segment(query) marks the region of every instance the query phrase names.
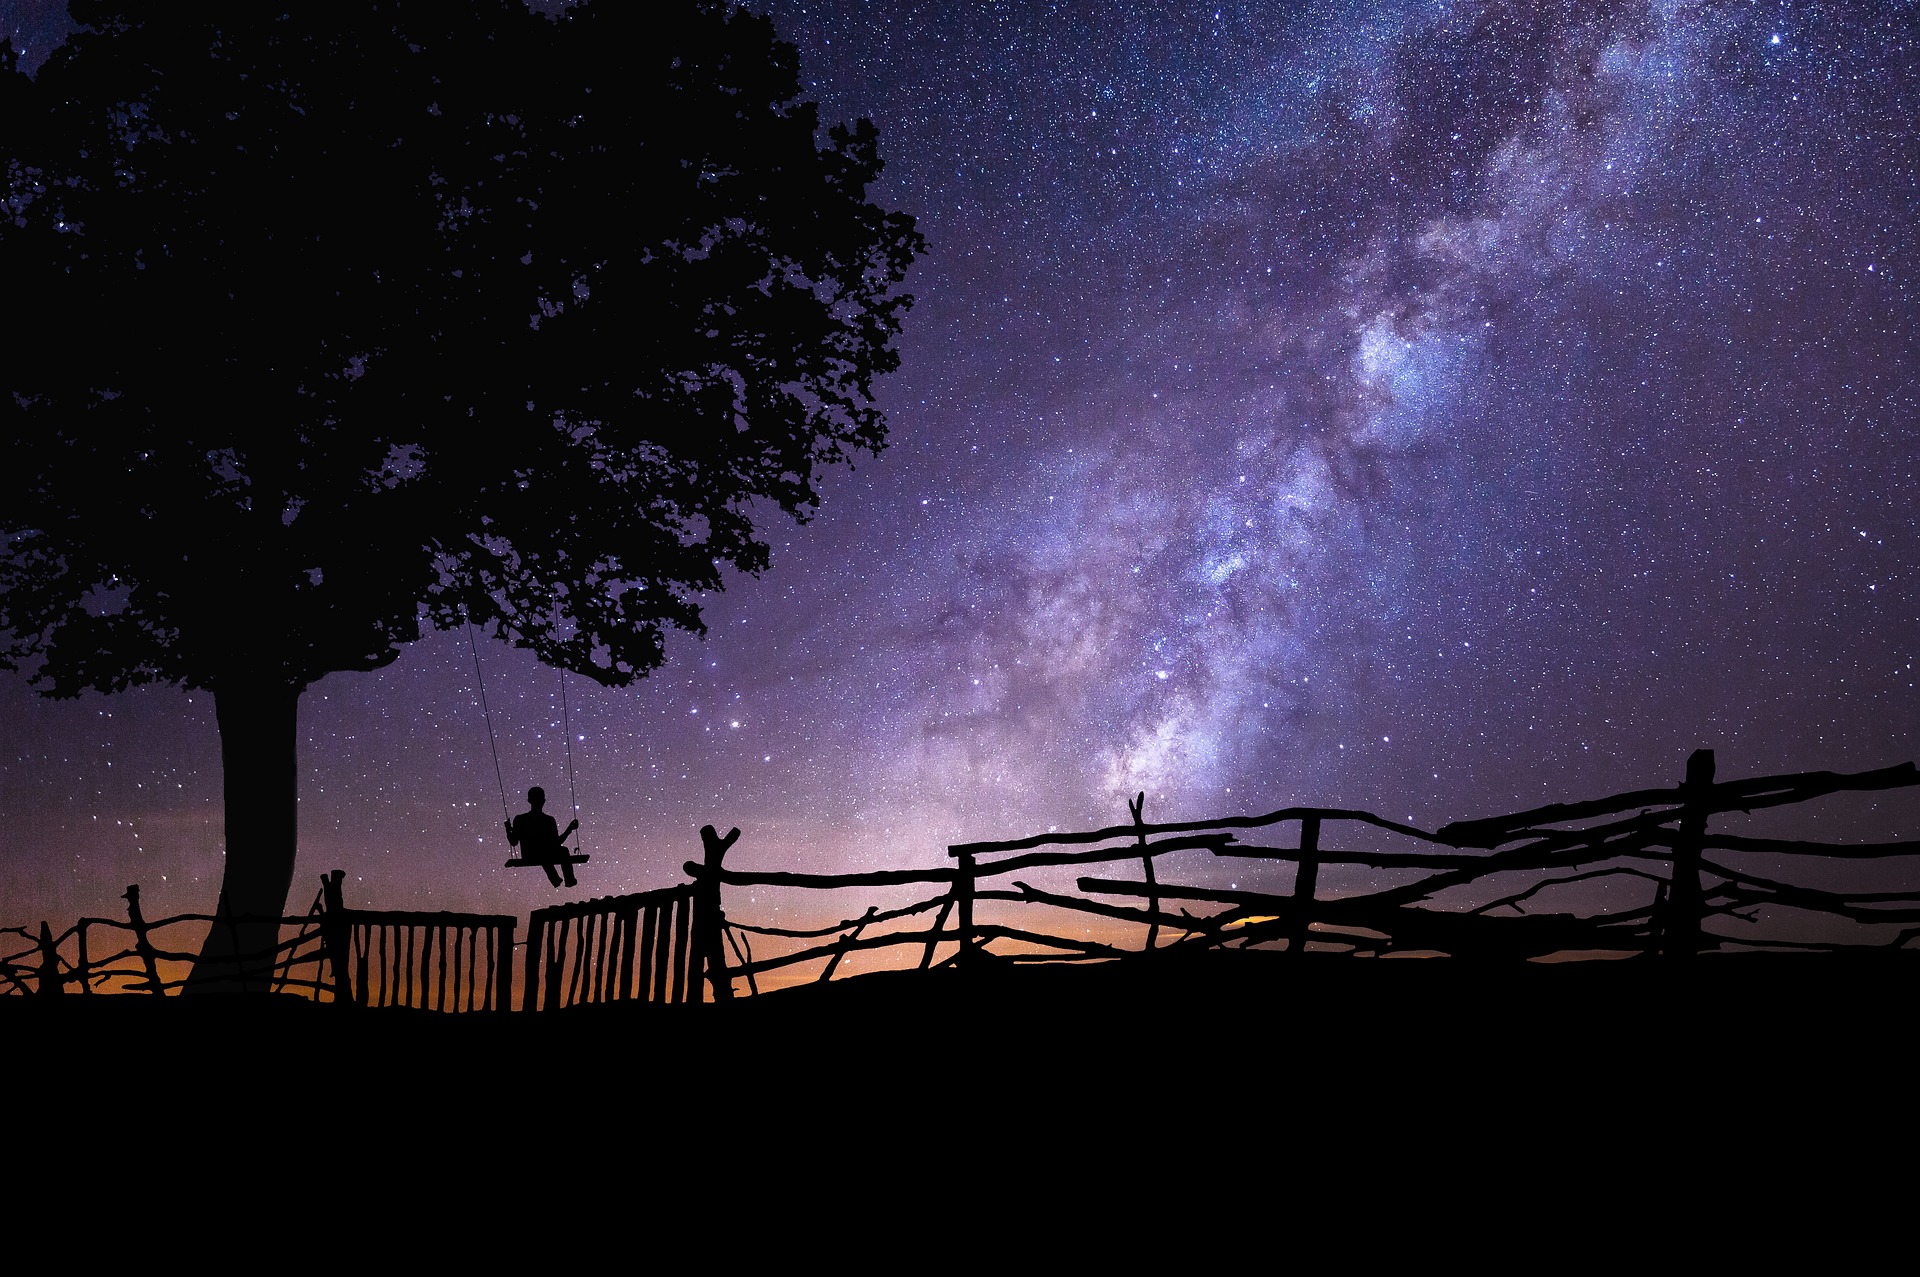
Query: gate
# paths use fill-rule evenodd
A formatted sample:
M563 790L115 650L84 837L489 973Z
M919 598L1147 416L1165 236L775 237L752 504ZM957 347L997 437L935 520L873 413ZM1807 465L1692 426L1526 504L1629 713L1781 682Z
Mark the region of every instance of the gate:
M701 966L693 940L696 885L691 883L671 888L540 908L531 913L522 1009L528 1011L617 1002L682 1003L701 1000Z

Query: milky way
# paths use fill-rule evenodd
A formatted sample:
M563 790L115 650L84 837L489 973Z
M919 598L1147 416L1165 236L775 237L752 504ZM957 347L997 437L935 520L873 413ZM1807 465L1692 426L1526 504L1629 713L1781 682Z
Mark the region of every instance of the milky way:
M1200 817L1308 801L1352 804L1423 823L1675 779L1689 749L1717 747L1723 774L1886 765L1919 754L1913 491L1920 427L1914 275L1920 180L1913 5L1242 5L996 5L956 18L943 6L783 3L772 8L828 118L873 117L890 165L876 198L918 215L932 251L915 272L902 370L883 385L893 444L825 485L826 505L810 525L771 526L772 569L707 600L708 639L675 641L664 669L626 691L567 684L582 818L596 850L596 894L669 881L702 823L740 824L753 863L817 868L930 863L947 842L1111 821L1144 789L1150 815ZM499 799L465 636L435 635L379 674L329 677L303 703L302 879L344 865L382 902L521 908L549 889L500 872ZM165 690L47 705L10 675L1 688L8 915L98 909L129 880L179 907L205 907L218 877L219 757L207 699ZM558 676L499 646L480 650L508 789L565 783ZM1881 802L1840 833L1914 836L1914 805Z

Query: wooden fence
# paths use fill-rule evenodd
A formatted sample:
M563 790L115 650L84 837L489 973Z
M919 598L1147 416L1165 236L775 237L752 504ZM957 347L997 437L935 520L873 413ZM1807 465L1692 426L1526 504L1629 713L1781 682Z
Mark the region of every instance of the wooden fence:
M945 866L839 874L728 869L723 861L740 834L702 828L703 860L685 864L690 881L667 889L537 909L529 921L521 1010L557 1010L589 1004L723 1001L760 990L761 977L819 962L818 980L833 980L848 956L895 949L894 965L922 968L987 962L1155 961L1168 952L1231 948L1378 956L1415 953L1512 960L1583 954L1639 955L1686 963L1711 950L1902 948L1920 936L1920 889L1840 890L1831 879L1869 861L1920 868L1920 841L1835 845L1708 828L1713 818L1783 807L1823 796L1920 786L1913 763L1853 774L1814 772L1717 782L1712 751L1696 751L1680 784L1423 830L1360 810L1306 807L1194 823L1148 824L1138 798L1125 825L950 847ZM509 916L347 910L334 872L307 917L280 920L297 934L254 960L272 965L270 988L354 1006L411 1006L455 1013L511 1007L515 919ZM161 929L225 923L206 914L145 921L136 887L127 890L128 920L84 918L62 935L8 927L27 947L0 957L0 992L51 996L76 991L168 993L184 983L161 970L191 962L191 954L155 939ZM916 885L940 888L929 897L863 911L821 928L782 928L727 917L723 887L871 893ZM1291 873L1288 891L1168 879L1168 857L1204 880L1235 860L1269 862ZM1077 877L1069 888L1046 889L1014 876L1137 861L1139 878ZM1537 899L1605 886L1612 894L1595 907L1540 912ZM1089 922L1074 935L1021 919L1062 913ZM1781 865L1818 863L1827 882L1795 882ZM1808 939L1809 918L1829 933Z
M729 931L809 943L731 967L728 981L818 961L825 981L850 952L905 948L910 965L1151 959L1169 951L1231 947L1376 956L1413 953L1514 960L1577 955L1646 955L1687 962L1711 950L1900 948L1920 935L1920 890L1846 891L1791 882L1769 866L1775 858L1819 859L1834 865L1920 856L1920 841L1846 845L1709 832L1711 817L1751 813L1839 793L1888 790L1920 784L1913 763L1848 775L1819 772L1715 782L1713 752L1695 752L1680 785L1451 824L1433 833L1358 810L1303 807L1203 822L1149 825L1140 798L1130 803L1130 823L1097 830L953 845L947 867L832 875L728 870L713 856L685 868L697 881L734 887L845 891L927 884L946 887L934 896L807 930L725 921ZM1291 866L1290 891L1166 881L1155 861L1184 851ZM1608 881L1639 885L1637 897L1592 911L1528 912L1536 896ZM1132 861L1141 866L1138 879L1079 876L1072 891L1043 890L1012 874ZM1111 938L1096 939L1019 925L1017 907L1042 906L1101 921ZM1842 924L1847 939L1797 939L1780 925L1784 913ZM1327 887L1328 874L1357 869L1398 882ZM1410 845L1404 850L1342 847L1357 831ZM899 925L932 914L930 926ZM1137 936L1137 948L1111 935Z
M407 1006L447 1012L502 1009L510 1005L516 920L513 916L347 909L342 900L342 871L324 877L321 890L307 916L278 919L281 932L295 932L268 951L239 954L231 965L237 971L263 970L258 991L296 994L353 1007ZM195 954L185 946L197 943L207 927L236 925L217 915L185 914L149 921L143 916L138 885L126 889L128 919L84 918L57 937L43 921L37 935L19 927L0 931L29 941L29 947L0 957L0 991L45 997L103 992L163 995L184 989ZM102 953L96 935L127 935L122 948ZM182 943L161 933L198 933Z
M42 921L37 933L18 927L0 928L0 935L17 936L28 946L0 957L0 992L50 997L68 994L133 993L160 995L179 990L188 982L184 969L192 963L198 943L209 928L252 922L206 914L182 914L151 921L144 917L137 884L125 891L127 919L84 917L58 936ZM280 918L281 929L294 928L298 934L263 952L240 952L232 962L244 987L250 971L268 972L257 977L258 991L303 990L317 997L331 990L317 979L316 965L323 957L317 909L306 918ZM185 932L191 939L175 939Z

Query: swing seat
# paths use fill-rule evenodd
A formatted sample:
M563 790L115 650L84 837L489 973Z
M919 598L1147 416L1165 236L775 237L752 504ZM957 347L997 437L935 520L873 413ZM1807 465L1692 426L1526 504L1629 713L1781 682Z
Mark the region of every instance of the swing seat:
M530 860L517 857L507 860L503 867L509 868L530 867L540 867L550 864L556 866L586 863L591 857L586 853L569 853L549 860Z

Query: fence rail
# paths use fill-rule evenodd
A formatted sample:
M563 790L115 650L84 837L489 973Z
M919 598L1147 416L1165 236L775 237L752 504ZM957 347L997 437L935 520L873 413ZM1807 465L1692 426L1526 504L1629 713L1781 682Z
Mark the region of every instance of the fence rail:
M819 980L835 979L851 956L906 950L900 961L920 969L1002 962L1154 961L1169 951L1225 948L1524 959L1598 952L1689 962L1705 951L1903 948L1920 937L1920 889L1862 890L1790 880L1774 857L1798 866L1818 857L1830 877L1850 865L1920 856L1920 841L1836 844L1707 829L1713 817L1762 811L1826 796L1920 786L1913 763L1853 774L1814 772L1716 782L1713 752L1695 751L1679 784L1449 824L1432 833L1360 810L1301 806L1211 821L1147 824L1143 796L1130 801L1127 825L951 846L947 865L834 874L727 868L724 858L741 833L700 830L704 854L675 887L535 909L529 920L519 1009L552 1011L588 1005L717 1002L760 991L760 977L820 963ZM295 935L241 961L274 973L267 987L355 1007L409 1006L450 1013L511 1008L516 920L512 916L347 909L335 870L306 917L278 920ZM178 992L193 954L158 934L195 926L235 926L237 921L194 913L148 922L130 886L126 919L83 918L65 932L0 928L26 945L0 957L0 995ZM863 894L916 885L940 888L927 898L867 907L830 925L786 927L729 918L723 907L724 887ZM1252 860L1292 867L1290 891L1169 880L1163 861L1180 855L1187 869ZM1536 898L1580 886L1628 889L1591 910L1535 911ZM1055 890L1010 875L1138 862L1139 878L1082 876ZM1812 941L1772 924L1782 915L1823 921L1833 935ZM1352 832L1413 842L1413 848L1338 846L1330 837ZM1086 922L1075 934L1022 920L1031 908Z

